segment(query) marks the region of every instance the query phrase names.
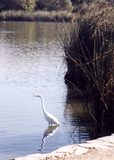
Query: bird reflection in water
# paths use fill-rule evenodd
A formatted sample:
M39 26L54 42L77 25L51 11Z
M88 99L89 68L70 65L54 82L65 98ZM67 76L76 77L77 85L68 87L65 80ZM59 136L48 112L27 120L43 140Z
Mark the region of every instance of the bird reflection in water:
M46 138L55 134L59 126L48 126L48 128L46 128L46 130L44 132L42 140L40 149L37 151L41 151L42 152L43 151Z

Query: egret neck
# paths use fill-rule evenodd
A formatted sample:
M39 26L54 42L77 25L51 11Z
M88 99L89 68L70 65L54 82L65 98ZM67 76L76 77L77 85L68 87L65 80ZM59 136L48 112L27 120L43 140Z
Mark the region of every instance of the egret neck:
M44 115L46 111L44 104L44 102L42 96L39 96L41 100L41 104L43 109Z

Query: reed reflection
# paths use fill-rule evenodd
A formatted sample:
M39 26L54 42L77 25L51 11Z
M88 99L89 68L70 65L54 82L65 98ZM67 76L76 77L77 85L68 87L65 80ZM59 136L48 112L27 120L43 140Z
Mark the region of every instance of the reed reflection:
M81 99L74 97L73 97L68 91L69 95L67 95L66 104L64 112L64 116L66 121L67 126L68 124L69 130L68 128L69 134L69 138L71 142L72 140L72 143L81 143L91 139L93 139L93 131L94 133L92 125L93 123L91 122L93 122L91 117L88 111L88 107L86 102L82 99Z

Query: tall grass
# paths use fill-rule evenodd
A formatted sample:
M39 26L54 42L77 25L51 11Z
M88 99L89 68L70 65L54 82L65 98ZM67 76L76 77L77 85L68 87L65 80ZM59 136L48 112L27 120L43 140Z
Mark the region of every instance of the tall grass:
M82 12L70 31L67 30L67 35L61 36L68 66L68 71L65 77L66 81L74 85L79 93L84 96L88 95L92 97L94 101L95 105L95 118L101 128L103 127L104 123L110 125L109 124L114 116L114 20L113 22L114 16L114 7L109 3L105 1L96 1L87 6L89 7L84 9L83 15ZM86 93L86 95L83 94Z

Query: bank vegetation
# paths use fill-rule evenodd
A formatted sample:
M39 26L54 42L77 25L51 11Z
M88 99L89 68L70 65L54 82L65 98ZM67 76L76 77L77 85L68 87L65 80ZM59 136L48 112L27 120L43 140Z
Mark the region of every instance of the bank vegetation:
M83 3L84 2L88 3L93 0L61 0L63 1L59 0L0 0L0 20L25 21L38 21L36 20L43 21L50 21L48 22L62 21L69 22L74 21L74 15L76 15L75 13L79 10Z
M70 86L69 87L75 88L75 92L74 95L79 95L87 100L91 99L94 103L94 113L91 113L89 106L88 110L97 126L98 132L99 135L114 132L114 127L113 123L114 119L114 20L113 22L114 16L114 7L111 2L105 0L101 1L97 1L97 0L85 6L85 5L81 8L80 13L77 18L75 23L73 23L71 29L65 29L67 30L65 35L61 35L62 43L65 52L67 64L68 66L68 70L65 76L66 83Z
M61 0L63 1L57 0L4 0L0 0L0 20L24 21L60 21L71 21L72 17L71 13L73 9L73 6L71 1L69 0Z

